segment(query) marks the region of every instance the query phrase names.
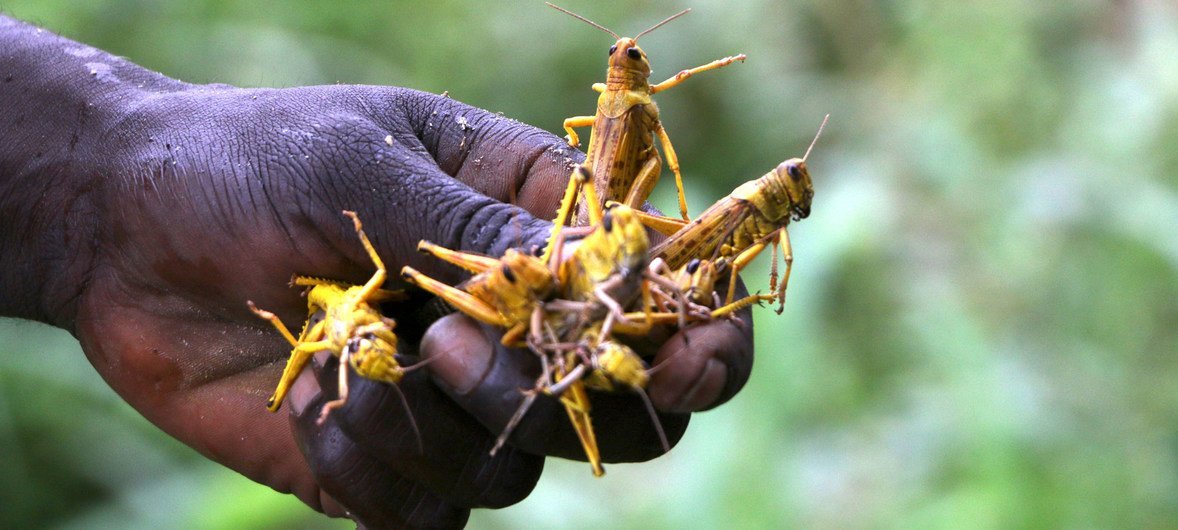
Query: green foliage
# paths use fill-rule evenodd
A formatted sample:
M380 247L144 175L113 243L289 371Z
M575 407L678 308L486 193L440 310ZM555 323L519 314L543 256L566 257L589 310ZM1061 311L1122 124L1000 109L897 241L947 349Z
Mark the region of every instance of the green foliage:
M658 78L734 52L748 53L748 62L700 76L657 98L683 166L692 213L807 147L824 113L833 116L808 162L817 187L812 216L791 230L796 259L786 314L757 313L758 363L748 386L731 404L698 416L680 447L652 463L610 466L607 478L593 481L585 464L553 461L533 496L515 507L473 515L477 527L1008 527L1167 526L1178 513L1178 180L1178 62L1178 13L1166 3L886 2L694 2L696 12L642 39ZM264 87L343 82L392 84L439 92L558 133L563 117L591 113L611 38L540 3L382 1L271 6L215 0L172 2L8 1L6 12L183 80ZM303 527L325 522L298 503L203 460L145 423L93 376L72 339L38 326L5 322L0 334L0 526ZM662 2L566 5L623 34L632 34L687 5ZM747 276L751 286L767 285L766 264ZM654 199L665 208L675 203L666 182ZM163 502L177 515L167 521L154 509Z

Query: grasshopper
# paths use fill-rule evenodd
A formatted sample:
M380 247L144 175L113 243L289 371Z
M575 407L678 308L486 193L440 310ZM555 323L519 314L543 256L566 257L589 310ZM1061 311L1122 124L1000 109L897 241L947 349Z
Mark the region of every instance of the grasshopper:
M525 398L498 438L492 453L499 449L522 419L537 396L542 393L557 397L564 407L588 457L594 475L599 477L604 475L590 414L590 407L586 388L609 392L631 390L641 396L665 451L670 451L669 445L654 408L644 390L649 380L649 375L643 362L633 350L623 344L610 340L601 340L601 323L582 330L579 341L572 343L550 343L542 345L543 350L556 352L551 368L547 368L534 389L525 391Z
M617 40L609 50L609 64L606 83L595 83L592 88L600 94L595 115L569 117L563 123L569 145L576 148L580 143L575 127L592 127L584 164L593 173L593 184L602 200L616 200L633 208L641 207L657 182L662 162L654 144L656 136L666 157L667 164L675 176L680 212L683 219L688 219L686 201L678 159L659 117L658 108L650 96L679 84L694 74L723 67L746 58L743 54L723 58L701 66L681 71L663 82L652 85L647 81L652 71L646 55L637 44L638 38L691 11L684 10L643 31L633 38L624 37L582 16L552 4L548 5L587 23L610 34ZM575 224L584 225L588 219L587 207L578 208Z
M371 278L363 285L352 285L337 281L297 275L292 278L292 285L308 287L307 296L309 318L297 340L275 314L258 308L251 300L246 303L255 314L271 323L294 348L275 391L265 405L272 412L277 411L294 381L315 353L327 350L340 358L339 383L339 397L323 406L318 422L322 424L332 410L342 407L348 400L347 370L351 369L363 377L392 384L398 383L407 371L396 360L397 337L394 333L395 321L381 315L374 305L380 302L398 299L403 293L380 289L386 278L386 268L364 233L360 220L353 211L343 211L344 215L351 219L358 237L377 269Z
M542 375L533 390L525 392L526 397L498 439L494 451L501 446L524 415L538 394L545 393L559 397L582 444L596 477L604 474L590 417L590 406L586 389L613 390L612 381L641 393L646 381L641 361L628 347L606 339L615 323L635 333L643 333L660 314L651 313L649 281L660 282L665 289L675 289L674 284L646 273L649 244L645 229L636 213L625 204L603 211L589 180L591 176L585 166L578 166L572 174L545 255L553 257L557 267L558 298L544 303L543 318L533 324L532 337L542 336L541 326L550 338L548 344L532 344L542 360ZM562 220L569 215L582 190L593 228L576 246L567 260L554 255L563 245ZM637 298L639 291L644 296L643 312L625 314L622 309ZM581 351L580 357L556 354L561 349ZM648 409L654 418L653 406L645 399ZM664 435L659 427L660 437L666 446ZM632 323L643 318L645 323Z
M803 219L809 215L813 196L813 185L805 162L826 123L825 118L813 141L803 157L786 160L760 178L745 183L707 209L695 220L687 222L678 219L641 214L644 224L671 236L653 249L653 253L673 267L683 266L694 258L713 259L726 258L732 272L725 304L733 303L736 275L769 244L781 247L785 270L781 282L777 284L776 259L773 263L770 288L779 304L777 314L783 312L785 292L792 264L792 254L787 227L790 221Z
M402 269L402 277L444 300L478 321L506 329L501 341L505 346L517 346L531 325L533 313L538 310L540 302L547 298L556 287L554 276L548 265L537 257L511 248L499 259L472 253L449 250L427 241L420 241L418 250L474 273L473 277L455 288L427 276L408 266Z

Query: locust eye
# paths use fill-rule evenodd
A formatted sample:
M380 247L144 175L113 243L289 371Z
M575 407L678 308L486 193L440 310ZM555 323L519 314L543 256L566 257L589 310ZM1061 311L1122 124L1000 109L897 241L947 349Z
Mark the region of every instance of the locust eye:
M513 271L506 265L501 267L503 275L508 282L512 283L516 283L516 277Z
M537 245L532 247L532 255L536 257L538 257L542 256L545 248Z
M602 220L602 224L607 232L611 232L613 228L612 217L612 212L608 211L604 214Z
M686 266L686 271L690 274L694 274L698 269L701 263L700 259L696 258L690 261Z
M367 333L362 337L366 340L370 341L375 341L375 335L372 333Z
M790 164L787 168L787 172L794 181L798 181L801 177L801 172L799 167L795 164Z
M609 49L609 55L613 55L616 51L617 50L617 46L616 45L612 45Z
M641 58L641 52L635 47L631 47L626 50L629 57L636 60Z

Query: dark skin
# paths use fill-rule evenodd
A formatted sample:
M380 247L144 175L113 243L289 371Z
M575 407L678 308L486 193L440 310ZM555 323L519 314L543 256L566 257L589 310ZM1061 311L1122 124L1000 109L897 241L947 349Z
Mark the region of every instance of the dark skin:
M419 424L422 452L394 387L352 377L350 402L321 426L314 423L324 402L335 397L337 363L322 353L296 384L282 414L264 409L290 349L274 329L247 310L247 298L296 327L306 318L305 301L287 283L293 273L364 283L374 269L341 210L356 210L391 276L387 288L405 287L396 274L405 264L454 285L464 274L414 250L421 238L452 248L498 256L511 246L542 245L572 164L584 157L549 133L440 96L393 87L329 86L274 90L185 84L7 17L0 17L0 250L0 315L46 322L72 332L103 379L152 423L210 458L334 516L346 514L367 527L461 527L473 507L504 507L527 497L539 478L545 456L584 458L563 409L553 400L540 400L494 458L487 453L538 373L534 354L499 347L497 332L456 314L436 320L425 295L383 308L397 321L405 363L433 359L398 385ZM740 318L697 325L643 347L654 363L671 360L654 375L648 390L672 443L683 435L689 414L729 400L746 383L752 363L752 331L747 310ZM593 394L594 420L605 462L645 461L662 453L649 418L635 395Z

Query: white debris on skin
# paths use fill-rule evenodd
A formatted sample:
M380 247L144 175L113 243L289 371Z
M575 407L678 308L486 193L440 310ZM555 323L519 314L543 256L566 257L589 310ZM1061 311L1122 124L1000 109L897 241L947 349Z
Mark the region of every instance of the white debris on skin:
M89 71L89 75L96 78L102 82L113 82L118 81L118 77L112 72L111 66L105 63L92 62L84 64Z
M394 140L392 135L387 135L384 139L385 143L390 146L394 145Z

